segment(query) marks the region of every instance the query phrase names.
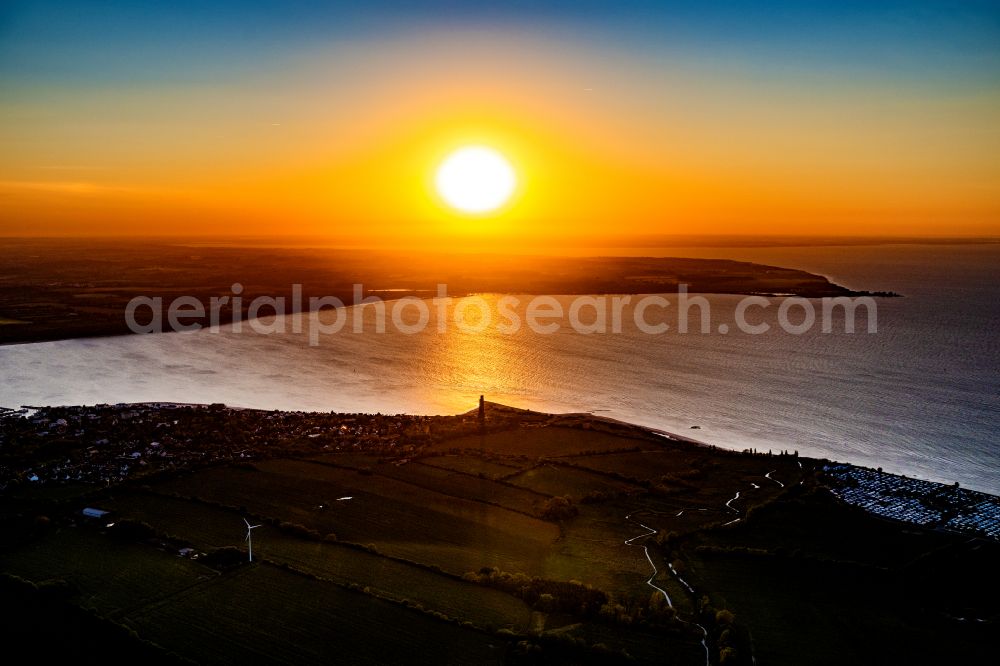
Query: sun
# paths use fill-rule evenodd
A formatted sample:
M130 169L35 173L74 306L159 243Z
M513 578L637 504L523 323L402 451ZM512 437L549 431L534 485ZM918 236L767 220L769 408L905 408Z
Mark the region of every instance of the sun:
M483 146L468 146L459 149L449 155L437 170L435 182L438 193L451 207L466 213L480 214L494 211L508 201L514 191L517 181L513 167L500 153L491 148Z

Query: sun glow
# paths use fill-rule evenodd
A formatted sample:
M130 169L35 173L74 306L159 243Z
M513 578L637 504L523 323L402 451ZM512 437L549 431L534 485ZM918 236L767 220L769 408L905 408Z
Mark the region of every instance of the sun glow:
M438 169L435 180L437 190L440 195L451 207L466 213L480 214L494 211L508 201L514 191L517 181L514 170L508 161L498 152L490 148L482 146L469 146L457 150L447 157Z

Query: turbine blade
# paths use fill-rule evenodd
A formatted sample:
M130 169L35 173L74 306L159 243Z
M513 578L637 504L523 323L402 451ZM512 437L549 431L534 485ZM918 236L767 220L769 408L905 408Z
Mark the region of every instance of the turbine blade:
M248 528L250 527L250 523L245 519L247 518L243 518L243 519L245 523L248 527Z

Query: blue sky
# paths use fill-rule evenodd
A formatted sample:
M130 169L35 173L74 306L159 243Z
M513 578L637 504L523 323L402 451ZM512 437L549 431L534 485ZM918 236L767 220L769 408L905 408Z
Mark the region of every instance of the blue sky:
M621 2L528 2L488 3L452 2L281 2L23 1L13 0L0 4L0 83L37 85L51 83L91 85L216 79L277 64L301 51L343 41L385 40L399 34L433 30L495 30L553 36L647 58L666 53L760 70L830 73L945 84L997 85L1000 80L1000 3L992 2Z

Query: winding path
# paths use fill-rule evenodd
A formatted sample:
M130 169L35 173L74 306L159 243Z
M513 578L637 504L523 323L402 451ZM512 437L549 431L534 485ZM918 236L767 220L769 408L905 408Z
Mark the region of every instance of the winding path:
M625 545L632 546L641 545L647 560L653 571L652 575L646 580L646 584L663 594L665 600L670 608L676 609L668 593L662 588L653 583L658 574L658 570L650 555L648 548L645 544L634 544L636 540L649 537L657 533L657 530L636 520L632 521L632 514L625 515L625 520L636 524L647 530L647 532L625 540ZM680 622L696 627L701 631L702 637L700 642L705 654L705 665L710 666L710 653L707 644L707 630L700 624L684 620L675 614L676 619ZM681 584L694 596L694 589L678 575L672 564L668 564L668 568Z
M645 555L653 571L652 575L646 580L646 584L658 591L662 593L668 605L672 608L674 607L673 603L668 593L662 588L656 585L653 581L658 574L658 570L653 561L645 544L641 544ZM628 539L624 543L629 546L638 545L633 543L635 540L648 537L656 534L657 530L637 521L631 519L632 513L625 516L626 521L634 522L640 526L647 530L647 532Z
M656 534L658 530L631 518L635 512L625 515L625 520L636 524L643 528L646 532L625 540L625 546L641 546L652 571L651 576L646 580L646 584L663 595L669 607L676 609L667 591L653 582L657 577L659 573L646 545L633 543L640 539L645 539ZM705 652L705 666L710 666L710 658L707 643L707 631L704 626L697 623L684 620L677 616L678 621L698 628L702 633L701 644ZM731 505L741 497L741 491L737 491L734 496L724 503L725 509L738 515L736 518L723 524L723 527L740 522L742 518L740 511ZM691 585L679 575L672 564L668 562L667 566L673 576L693 597L695 592ZM778 470L771 470L763 476L783 489L786 485L770 475ZM681 517L688 508L679 510L675 517ZM751 486L756 490L760 489L759 485L751 482ZM751 654L752 662L756 664L756 657ZM699 508L700 512L707 509Z

